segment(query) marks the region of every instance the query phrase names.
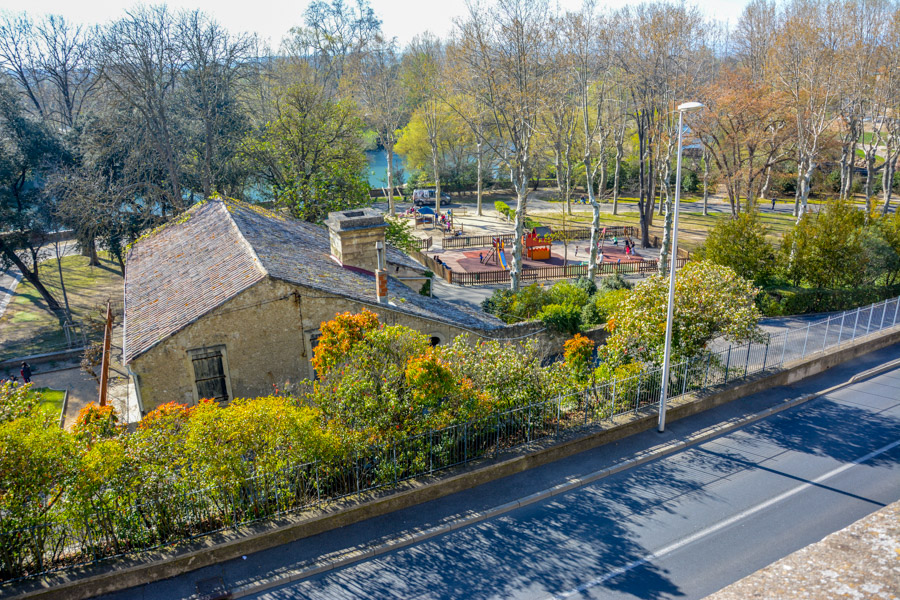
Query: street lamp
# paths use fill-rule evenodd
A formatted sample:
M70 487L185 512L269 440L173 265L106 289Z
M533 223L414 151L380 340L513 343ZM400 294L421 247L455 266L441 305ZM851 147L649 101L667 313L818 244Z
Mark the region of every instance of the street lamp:
M703 103L695 102L687 102L678 106L679 117L678 132L678 146L674 208L669 276L669 286L664 356L658 423L658 432L665 432L666 405L669 373L673 319L677 251L677 241L681 178L683 119L684 113L697 111L704 107Z

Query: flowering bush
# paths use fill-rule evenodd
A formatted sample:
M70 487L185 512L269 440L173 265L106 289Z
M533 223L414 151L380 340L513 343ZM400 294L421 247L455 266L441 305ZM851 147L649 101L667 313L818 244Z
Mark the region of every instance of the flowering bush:
M741 342L761 339L762 335L758 325L760 314L754 302L758 290L748 281L740 277L732 269L704 261L688 263L678 274L676 281L672 353L676 360L698 356L710 341L721 336L730 341ZM613 312L606 325L610 333L604 353L606 359L618 364L635 361L654 365L661 364L666 330L668 293L668 278L655 276L638 284Z
M81 409L73 426L73 431L78 439L90 445L100 439L112 437L120 433L121 429L118 425L118 413L112 405L100 406L92 402Z
M367 332L376 329L379 324L377 316L372 312L365 309L357 314L347 312L336 315L334 319L321 324L320 328L321 336L315 349L312 364L317 373L321 376L326 374L335 366L345 360L354 345L361 340Z

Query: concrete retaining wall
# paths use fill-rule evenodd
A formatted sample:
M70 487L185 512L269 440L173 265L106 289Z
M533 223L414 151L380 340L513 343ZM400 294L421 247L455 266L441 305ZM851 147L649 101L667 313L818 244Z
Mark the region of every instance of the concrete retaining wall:
M79 600L175 576L217 563L277 546L422 503L573 455L655 427L658 417L653 413L632 417L619 417L608 427L532 450L527 454L475 463L456 474L425 482L409 482L396 491L365 495L357 499L331 503L328 507L208 536L199 541L185 543L163 551L144 552L132 558L106 561L97 565L76 569L11 586L0 586L0 597L49 600ZM770 374L763 374L726 388L713 390L702 395L677 399L668 408L668 421L674 421L767 389L791 384L868 353L900 342L900 326L881 336L855 342L828 354L815 356L787 365L784 370Z

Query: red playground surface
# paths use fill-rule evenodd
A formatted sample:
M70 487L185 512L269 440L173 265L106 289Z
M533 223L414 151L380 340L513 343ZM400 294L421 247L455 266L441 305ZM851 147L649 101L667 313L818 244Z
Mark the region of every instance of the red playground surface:
M501 262L493 258L485 262L480 262L480 256L487 258L491 252L491 247L486 248L463 250L445 250L436 254L441 260L449 265L452 270L470 273L477 273L502 270ZM612 246L608 241L602 250L604 263L616 262L627 263L640 262L644 260L640 255L640 251L636 254L626 255L624 245ZM562 243L554 243L549 260L532 260L522 255L525 268L536 268L554 266L563 266L565 262L563 257L564 249ZM573 265L586 262L589 256L589 243L587 241L580 243L570 243L568 250L568 264ZM512 248L505 249L507 262L511 262L512 254Z

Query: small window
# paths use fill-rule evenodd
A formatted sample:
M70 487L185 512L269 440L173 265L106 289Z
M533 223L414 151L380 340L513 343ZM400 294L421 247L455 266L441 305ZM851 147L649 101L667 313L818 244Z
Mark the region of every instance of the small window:
M227 374L225 368L225 363L222 347L189 351L194 370L195 384L198 400L204 398L213 399L218 402L227 403L229 400Z
M430 341L431 346L437 346L441 344L441 338L438 336L431 336Z

